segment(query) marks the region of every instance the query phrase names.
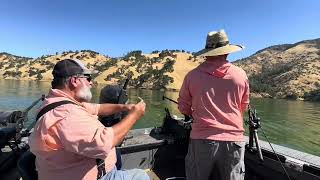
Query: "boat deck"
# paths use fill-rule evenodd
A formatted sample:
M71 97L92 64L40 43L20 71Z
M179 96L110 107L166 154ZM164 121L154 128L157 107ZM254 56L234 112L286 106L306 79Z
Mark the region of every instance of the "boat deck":
M125 140L121 147L123 153L124 152L131 151L132 147L139 148L139 144L144 148L156 148L166 143L168 143L168 137L166 137L159 135L149 135L151 128L146 128L148 129L139 129L131 130L127 136L128 138L129 139ZM289 148L271 143L272 146L277 154L281 155L285 157L290 161L292 157L296 160L300 160L301 162L302 163L320 168L320 157L310 154ZM267 151L272 153L272 149L267 141L259 140L261 148L263 151L263 153ZM249 138L245 135L245 140L248 144Z
M302 163L314 166L320 168L320 157L310 154L296 150L282 146L271 143L271 144L273 148L277 154L285 156L288 160L292 160L289 158L293 158L296 160L300 160L301 162ZM261 140L260 141L260 145L262 150L266 150L272 152L272 149L268 142ZM246 135L245 137L245 141L249 143L249 139Z
M320 157L310 154L296 150L281 146L282 145L271 144L276 153L275 155L269 143L260 139L259 143L261 147L262 153L264 158L270 158L274 160L274 163L278 161L276 154L277 154L281 162L287 167L294 169L298 172L305 172L313 174L320 177ZM130 138L126 139L120 148L122 154L127 154L135 152L152 150L153 149L157 149L164 145L169 144L175 144L175 140L167 136L151 133L150 134L151 128L145 129L139 129L131 130L127 136ZM259 158L254 154L250 155L250 151L246 153L248 159L252 158L257 160ZM248 145L249 139L246 135L245 140ZM271 165L277 167L280 163L276 163ZM280 166L278 168L282 169Z
M184 156L179 157L179 156L185 147L175 141L172 137L159 134L152 132L152 128L148 128L144 129L139 129L131 130L126 137L126 139L119 148L121 150L124 167L133 168L149 169L148 173L152 179L166 179L158 176L149 168L154 167L158 167L166 161L167 169L170 169L175 172L181 172L177 174L183 174L184 167L175 163L180 162L184 162ZM302 177L297 179L306 179L303 177L308 177L307 179L320 179L320 157L274 144L271 143L275 151L279 156L280 160L284 163L286 167L291 167L288 169L294 169L298 172L304 172ZM261 140L259 141L262 151L263 157L272 157L272 159L276 159L268 142ZM265 166L256 166L254 163L251 168L258 172L259 168L267 172L266 167L274 166L275 169L281 169L278 162L271 164L269 160L265 161ZM5 177L1 177L0 179L12 179L12 177L19 177L18 172L15 170L11 171L16 175L9 173L11 178ZM256 154L251 155L247 154L249 160L257 161ZM168 145L173 145L177 144L173 149L160 148ZM165 174L167 176L161 168L156 172L160 172L161 175ZM249 143L249 138L245 136L245 141ZM275 179L273 178L264 178L267 179ZM133 157L131 153L134 153ZM180 161L176 161L177 158ZM249 165L247 169L250 169ZM308 175L309 173L313 175Z

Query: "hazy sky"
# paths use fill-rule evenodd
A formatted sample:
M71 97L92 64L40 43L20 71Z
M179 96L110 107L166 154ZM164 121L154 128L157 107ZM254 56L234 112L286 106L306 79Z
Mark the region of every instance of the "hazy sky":
M225 29L231 43L246 45L246 50L230 55L231 60L246 57L261 49L275 44L294 43L302 40L320 38L320 0L237 0L124 0L23 0L2 0L0 4L0 52L7 52L15 55L33 57L70 50L78 50L89 49L113 57L121 56L132 50L141 50L145 53L149 53L154 50L173 49L182 49L193 52L204 48L206 35L209 31Z

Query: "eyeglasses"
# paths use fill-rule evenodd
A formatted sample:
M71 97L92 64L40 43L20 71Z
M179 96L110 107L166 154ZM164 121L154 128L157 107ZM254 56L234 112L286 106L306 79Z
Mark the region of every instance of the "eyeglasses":
M86 78L88 82L91 82L92 78L91 76L75 76L78 78Z

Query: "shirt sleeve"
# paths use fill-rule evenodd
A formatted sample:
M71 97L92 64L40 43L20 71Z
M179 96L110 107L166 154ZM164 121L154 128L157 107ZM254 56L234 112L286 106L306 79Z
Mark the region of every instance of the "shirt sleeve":
M100 106L100 104L89 103L83 102L82 104L90 114L94 115L98 115L99 110Z
M62 147L71 152L92 158L96 158L105 159L113 147L113 143L114 133L112 128L106 128L97 120L97 116L93 116L89 114L85 111L78 108L76 113L70 113L70 115L64 119L58 122L51 130L54 131L60 142Z
M187 115L192 115L191 105L192 103L192 97L189 90L189 78L188 74L187 74L184 80L179 93L178 102L178 108L181 113Z
M241 103L241 111L243 112L247 107L250 102L250 93L249 82L248 78L246 78L245 83L244 91L242 96Z

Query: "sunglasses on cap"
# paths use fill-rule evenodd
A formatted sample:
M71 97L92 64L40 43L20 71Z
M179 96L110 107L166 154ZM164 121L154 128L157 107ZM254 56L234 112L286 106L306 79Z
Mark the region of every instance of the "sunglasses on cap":
M75 77L82 78L86 78L88 82L91 82L92 78L90 75L81 75L83 76L79 75L81 76L77 76Z

